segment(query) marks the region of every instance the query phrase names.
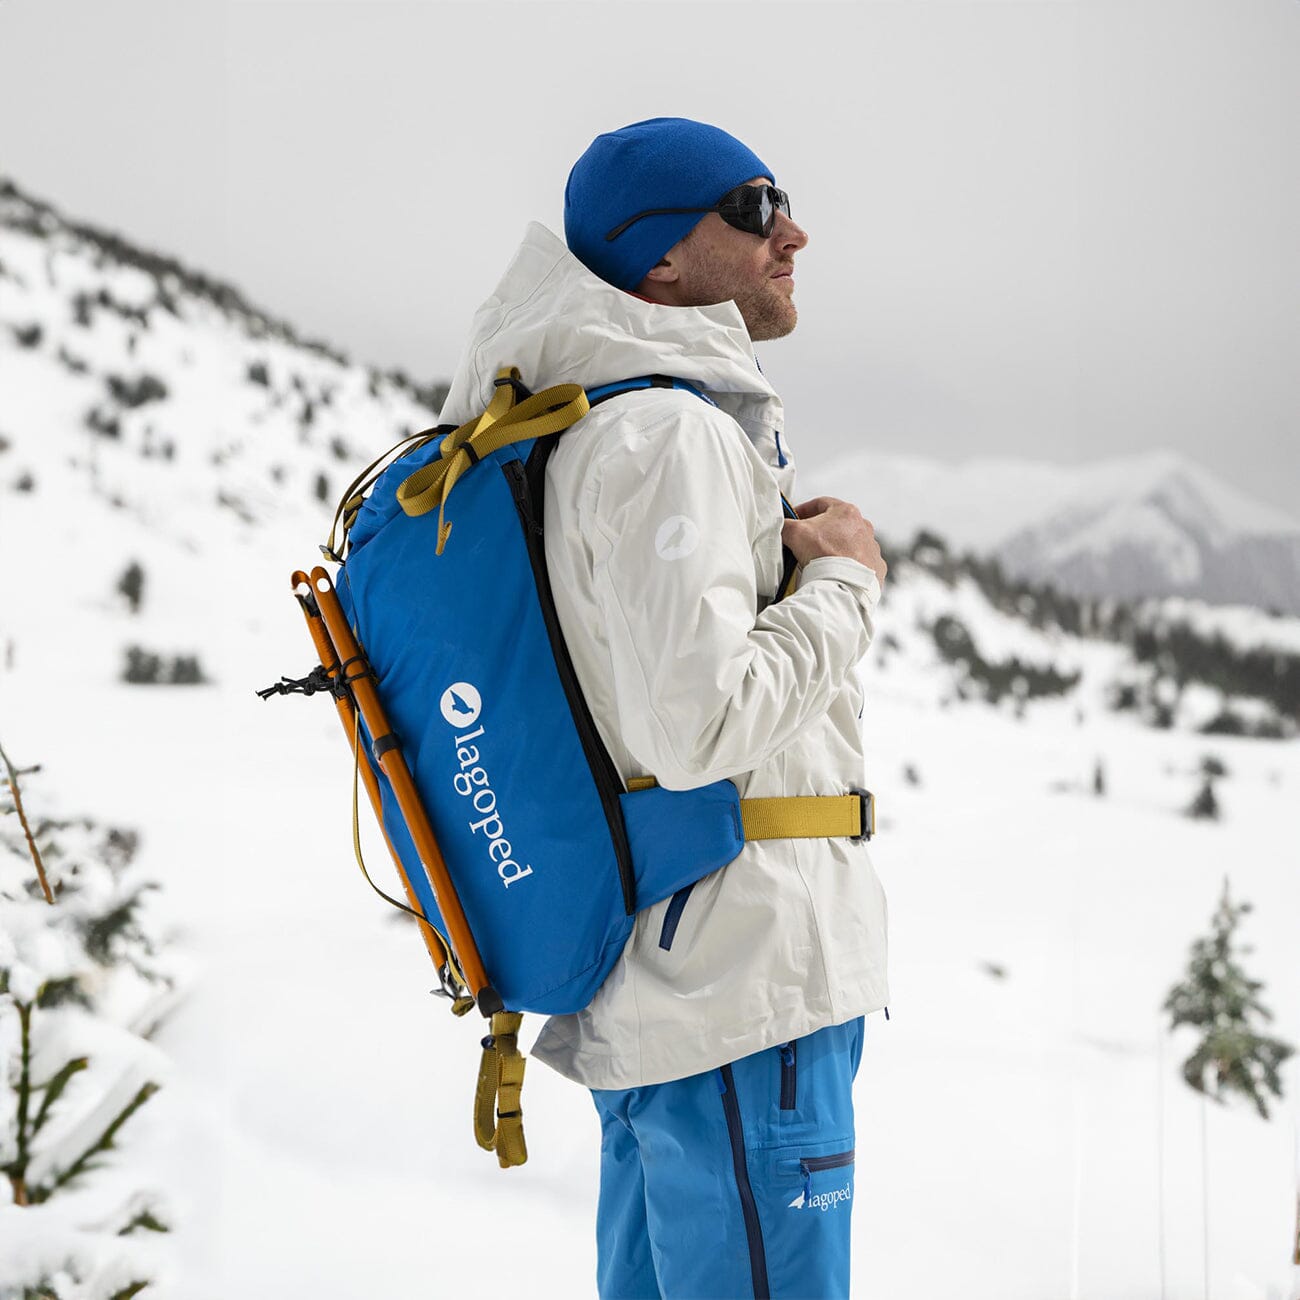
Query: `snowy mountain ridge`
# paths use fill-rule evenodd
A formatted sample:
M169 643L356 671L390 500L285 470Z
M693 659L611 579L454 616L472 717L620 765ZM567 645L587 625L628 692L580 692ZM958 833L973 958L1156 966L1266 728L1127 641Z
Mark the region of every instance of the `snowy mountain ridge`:
M1046 582L1079 595L1131 599L1178 596L1300 613L1300 523L1283 511L1250 498L1179 453L1156 451L1073 466L1054 465L1015 458L978 458L952 464L910 455L856 452L814 470L808 477L813 489L851 495L889 540L906 543L921 529L933 530L956 548L998 558L1013 576Z

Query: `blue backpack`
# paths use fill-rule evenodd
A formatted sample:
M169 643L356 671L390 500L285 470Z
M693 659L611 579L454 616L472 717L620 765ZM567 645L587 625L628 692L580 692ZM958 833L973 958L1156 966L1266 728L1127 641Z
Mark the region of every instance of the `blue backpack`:
M654 375L585 391L566 384L532 395L511 367L498 374L495 397L485 413L458 428L442 426L409 438L361 474L345 493L323 554L340 565L332 583L323 568L293 578L322 663L315 676L263 691L332 690L415 913L458 1014L474 1005L492 1019L476 1101L476 1136L505 1166L526 1160L518 1102L524 1064L514 1042L522 1012L571 1013L586 1007L620 955L639 910L677 894L734 859L748 839L801 835L870 836L875 810L869 794L742 801L729 779L685 791L668 791L646 777L625 788L591 718L559 625L544 558L543 478L555 438L599 402L646 387L669 387L711 400L683 381ZM778 599L793 589L795 562L789 551ZM454 488L454 529L446 515Z

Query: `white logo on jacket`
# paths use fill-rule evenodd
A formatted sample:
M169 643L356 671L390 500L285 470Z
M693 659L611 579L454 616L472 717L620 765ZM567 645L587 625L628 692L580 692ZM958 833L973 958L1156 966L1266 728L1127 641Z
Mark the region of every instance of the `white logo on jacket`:
M695 550L699 541L699 529L689 517L682 515L675 515L662 522L655 535L655 549L659 556L668 561L684 558Z
M477 721L482 707L481 696L475 687L465 682L458 682L451 685L442 695L440 705L442 715L449 724L458 729L471 726Z

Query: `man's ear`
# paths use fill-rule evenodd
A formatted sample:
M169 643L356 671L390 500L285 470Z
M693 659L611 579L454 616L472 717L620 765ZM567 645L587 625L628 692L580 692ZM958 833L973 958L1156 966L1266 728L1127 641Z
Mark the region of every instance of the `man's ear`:
M658 284L673 284L680 278L680 270L672 259L671 252L646 273L645 279Z

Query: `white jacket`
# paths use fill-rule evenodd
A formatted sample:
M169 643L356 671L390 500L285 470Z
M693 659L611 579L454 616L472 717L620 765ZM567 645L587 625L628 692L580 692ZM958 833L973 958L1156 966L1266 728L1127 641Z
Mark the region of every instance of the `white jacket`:
M548 464L545 502L546 556L560 623L594 721L622 778L653 774L665 788L687 788L730 777L743 797L842 793L866 783L860 729L861 689L852 668L868 649L880 587L872 570L848 558L821 558L804 565L796 593L772 605L782 570L780 492L793 498L793 465L784 463L782 405L757 366L745 325L734 303L690 309L648 303L605 283L585 268L550 231L534 222L492 297L480 308L441 418L459 425L487 404L498 367L515 364L532 389L572 381L587 387L655 373L679 377L708 393L718 410L688 393L657 389L623 395L599 406L560 438ZM756 842L693 888L669 948L660 946L667 900L640 911L624 953L586 1010L548 1019L531 1053L561 1073L592 1088L628 1088L688 1076L884 1006L886 999L886 902L864 843L828 838Z

